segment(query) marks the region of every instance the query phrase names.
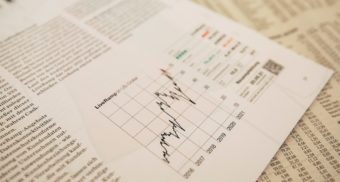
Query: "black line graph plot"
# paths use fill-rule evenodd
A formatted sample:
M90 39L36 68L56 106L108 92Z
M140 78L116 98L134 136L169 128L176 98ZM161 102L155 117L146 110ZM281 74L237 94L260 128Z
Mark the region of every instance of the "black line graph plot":
M230 131L230 127L235 125L237 119L236 116L240 109L238 103L232 103L229 108L224 105L227 97L223 95L219 98L211 97L206 93L209 92L210 86L200 82L197 78L192 78L184 71L179 71L175 74L170 74L166 69L161 69L158 76L154 77L144 75L138 77L138 81L128 88L121 94L110 102L110 108L100 112L104 116L117 126L123 130L149 151L164 162L181 175L185 175L192 166L198 166L197 161L210 153L211 147L215 148L218 144L218 139L225 136L228 131Z

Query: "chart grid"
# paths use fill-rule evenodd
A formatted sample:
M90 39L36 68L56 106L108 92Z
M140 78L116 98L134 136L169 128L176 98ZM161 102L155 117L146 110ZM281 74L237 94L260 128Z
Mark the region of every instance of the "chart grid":
M174 80L169 79L166 75L160 74L155 78L144 75L139 77L137 82L125 90L109 103L104 111L99 111L113 123L124 131L153 154L160 159L167 162L170 167L182 175L186 165L190 165L194 164L198 157L207 150L210 144L216 142L219 133L224 132L235 117L235 112L239 106L236 104L230 109L223 104L227 97L222 96L219 100L208 96L209 86L201 83L195 78L191 78L189 82L184 83L177 80L188 80L184 71L180 71L174 76ZM166 142L161 145L161 134L168 133L172 130L174 126L171 122L168 114L165 114L159 106L160 101L155 93L169 93L173 92L174 83L196 103L194 104L185 100L170 98L167 103L172 107L166 108L168 113L175 117L183 130L177 129L178 137L168 137Z

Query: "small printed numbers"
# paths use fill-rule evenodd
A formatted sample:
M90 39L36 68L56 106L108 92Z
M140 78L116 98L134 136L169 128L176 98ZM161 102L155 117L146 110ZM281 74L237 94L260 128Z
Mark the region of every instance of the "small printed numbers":
M209 154L210 154L215 150L217 146L215 144L211 144L210 147L205 151Z
M186 178L187 179L193 174L194 170L195 169L189 168L187 172L183 175L185 179Z
M236 126L236 122L231 122L227 128L228 131L230 131Z
M245 112L244 111L240 111L236 117L237 119L241 120L245 114Z
M195 162L196 166L200 166L204 161L206 159L202 156L200 156L198 160Z
M223 141L223 140L226 136L227 135L223 132L224 133L221 133L219 137L218 136L217 140L219 143Z
M221 97L219 97L223 100L226 100L227 98L227 96L225 95L221 95Z

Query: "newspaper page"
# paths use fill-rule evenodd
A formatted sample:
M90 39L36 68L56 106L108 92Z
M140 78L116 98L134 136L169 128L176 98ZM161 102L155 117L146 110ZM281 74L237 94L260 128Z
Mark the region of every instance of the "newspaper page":
M311 59L337 71L313 104L308 110L272 160L258 180L259 181L336 181L340 179L340 79L340 1L334 0L317 0L313 1L305 0L232 0L228 1L220 0L194 0L194 1L246 25L260 32L275 41Z
M43 0L22 1L18 0L4 5L0 11L0 102L0 181L155 181L255 181L270 161L296 124L327 83L333 72L329 69L294 53L249 29L188 1L176 0ZM298 142L301 135L295 135Z

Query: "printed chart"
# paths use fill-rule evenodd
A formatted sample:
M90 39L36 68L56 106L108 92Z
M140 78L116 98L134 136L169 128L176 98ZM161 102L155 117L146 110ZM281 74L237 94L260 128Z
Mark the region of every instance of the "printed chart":
M180 71L175 74L165 70L159 70L160 74L156 77L146 76L139 76L137 81L120 93L114 98L106 108L99 111L109 120L137 141L149 151L168 165L181 175L187 178L194 172L194 167L198 167L204 162L208 155L212 153L235 126L244 113L241 111L238 103L234 103L226 104L228 100L227 96L221 95L219 99L208 95L210 86L201 82L196 78L190 78L185 71Z

